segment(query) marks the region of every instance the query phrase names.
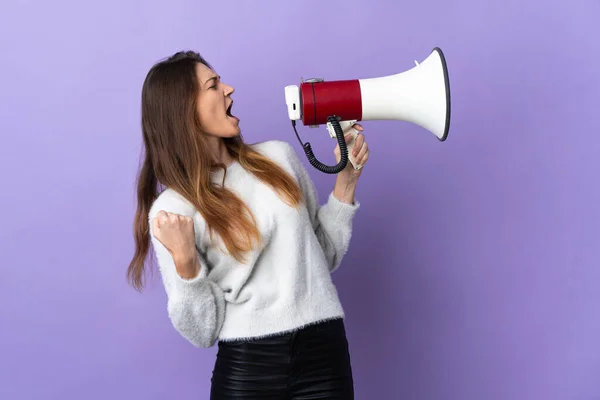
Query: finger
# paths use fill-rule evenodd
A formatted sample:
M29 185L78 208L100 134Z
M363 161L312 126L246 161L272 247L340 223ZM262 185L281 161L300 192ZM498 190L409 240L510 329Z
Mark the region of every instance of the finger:
M368 144L365 142L360 150L360 151L355 158L362 166L366 161L365 157L367 157L369 152L368 149Z
M156 218L159 227L168 220L168 214L164 210L160 210L157 214Z
M364 146L365 140L364 135L359 133L356 137L353 147L352 154L355 157L357 157Z
M363 158L362 157L361 165L365 165L369 158L370 152L367 152Z
M355 123L352 127L357 130L359 131L363 131L364 129L361 124Z

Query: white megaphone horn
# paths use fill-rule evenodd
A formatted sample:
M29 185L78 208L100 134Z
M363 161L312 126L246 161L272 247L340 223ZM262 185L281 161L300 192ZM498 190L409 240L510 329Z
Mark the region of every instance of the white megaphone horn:
M352 128L354 122L372 120L397 120L406 121L422 127L434 134L441 141L446 140L449 131L451 110L449 76L445 58L441 49L436 47L426 59L411 69L394 75L365 79L326 81L319 78L304 81L299 85L285 86L285 96L289 117L300 142L311 164L317 169L325 173L335 174L344 169L349 160L357 170L363 167L355 162L351 154L354 138L347 146L344 137L349 132L356 136L357 131ZM334 166L325 165L316 159L308 142L302 144L295 126L298 119L306 126L315 127L326 123L331 137L337 139L342 155L340 162Z

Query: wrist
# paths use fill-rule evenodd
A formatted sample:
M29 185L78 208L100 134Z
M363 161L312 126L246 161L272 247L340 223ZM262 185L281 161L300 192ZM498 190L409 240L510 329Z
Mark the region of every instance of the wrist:
M350 176L343 174L338 174L333 192L334 196L340 201L345 203L352 204L354 203L354 198L357 182L357 177Z
M177 272L182 278L187 279L191 279L195 277L198 273L200 269L199 261L196 252L182 252L173 254L173 259Z

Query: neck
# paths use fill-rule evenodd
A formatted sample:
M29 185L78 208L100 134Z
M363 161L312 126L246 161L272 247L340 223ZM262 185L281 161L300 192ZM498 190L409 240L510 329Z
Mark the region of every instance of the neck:
M234 161L228 150L222 138L215 137L211 137L209 140L209 144L213 158L216 163L222 163L228 166Z

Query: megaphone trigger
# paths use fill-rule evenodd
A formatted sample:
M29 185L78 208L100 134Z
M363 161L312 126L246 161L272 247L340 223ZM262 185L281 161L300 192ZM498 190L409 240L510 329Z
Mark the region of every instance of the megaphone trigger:
M351 121L339 121L340 126L344 134L351 133L353 130L356 134L357 133L359 132L355 129L351 127L358 121L354 120L349 120ZM336 133L333 126L331 122L327 122L326 126L327 126L328 131L331 138L336 138Z

